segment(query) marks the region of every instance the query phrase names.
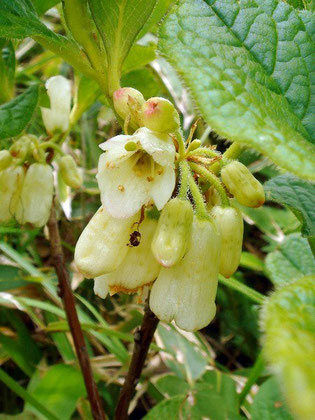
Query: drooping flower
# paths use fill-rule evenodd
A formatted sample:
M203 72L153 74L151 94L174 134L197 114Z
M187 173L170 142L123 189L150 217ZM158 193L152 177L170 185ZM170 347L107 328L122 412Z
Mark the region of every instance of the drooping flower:
M255 178L245 165L240 162L235 160L227 164L221 171L221 177L224 184L230 193L233 194L239 203L245 206L255 208L259 207L263 205L265 200L265 195L263 187L259 181Z
M99 146L106 152L100 156L97 178L101 194L101 199L103 206L114 218L127 218L139 211L142 206L152 201L158 209L162 209L171 196L175 186L175 171L174 167L175 153L175 147L170 136L166 134L158 133L142 127L132 135L119 135L107 141Z
M135 293L146 285L150 285L156 278L160 270L160 266L153 256L150 245L158 222L155 220L146 218L140 226L141 237L139 246L129 247L127 254L122 262L114 272L95 278L94 289L95 293L102 298L105 298L109 290L111 295L118 292L131 293Z
M177 264L170 268L162 268L156 281L153 285L150 297L150 307L157 317L163 321L168 322L174 320L178 327L188 331L194 331L203 328L212 320L215 315L216 310L215 301L218 279L220 248L220 244L221 240L214 223L206 219L201 219L195 216L193 221L191 243L189 250L182 260Z
M34 163L29 168L26 173L16 209L15 214L17 221L22 224L30 223L37 227L41 227L45 225L49 218L53 197L53 175L51 166L39 163Z
M71 85L70 81L62 76L54 76L47 80L46 85L47 93L50 99L50 109L42 107L41 109L43 121L46 129L49 134L53 134L53 133L58 131L62 132L66 132L69 126L71 102Z
M17 205L24 178L24 171L23 167L19 166L11 166L1 171L0 172L0 222L7 222L13 217L16 210Z
M122 220L114 218L102 207L100 207L83 231L76 245L74 259L79 271L88 278L94 278L110 272L115 271L124 259L128 251L128 244L130 235L133 226L137 220L137 215Z
M170 267L179 262L183 257L187 251L190 245L191 230L193 219L193 209L189 201L177 198L172 199L166 204L161 213L156 231L152 241L152 251L155 257L160 264L165 267Z
M211 212L213 218L221 235L221 247L220 266L219 271L224 277L228 278L236 271L239 266L242 248L243 236L243 219L240 210L230 207L226 207L214 206Z

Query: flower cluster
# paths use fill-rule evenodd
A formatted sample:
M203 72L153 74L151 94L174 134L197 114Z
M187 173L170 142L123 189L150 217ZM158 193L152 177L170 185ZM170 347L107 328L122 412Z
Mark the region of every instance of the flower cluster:
M49 217L53 199L54 187L53 169L51 165L53 159L58 165L60 182L73 188L79 188L82 183L82 177L72 156L64 154L57 142L59 136L67 130L69 125L71 96L70 82L61 76L56 76L47 81L46 86L51 105L50 109L42 108L42 115L44 124L49 137L39 138L33 135L24 135L17 139L9 149L0 151L0 222L4 223L14 218L21 224L29 223L36 227L43 227L47 222ZM57 133L57 137L51 137Z
M162 320L168 322L173 320L182 329L192 331L202 328L212 320L216 313L215 300L219 273L226 277L231 276L239 266L243 235L243 222L241 212L231 205L230 198L234 197L242 204L255 208L264 202L264 192L262 187L245 166L237 161L228 159L211 148L202 147L199 140L192 141L193 130L185 143L182 138L179 116L173 105L164 98L152 98L145 101L141 93L131 88L121 88L113 95L115 110L124 122L125 134L119 135L107 141L100 146L104 152L100 157L97 176L102 205L85 228L76 244L75 261L78 268L87 278L95 278L94 290L102 299L117 292L140 293L146 285L151 289L150 298L150 309ZM200 182L207 186L206 192L202 193ZM221 180L212 169L217 164L216 173L221 172ZM127 134L131 127L133 134Z

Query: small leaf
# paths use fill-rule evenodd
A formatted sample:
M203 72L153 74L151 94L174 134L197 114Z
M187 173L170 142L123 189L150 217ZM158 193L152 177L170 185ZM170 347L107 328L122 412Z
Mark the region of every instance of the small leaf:
M95 77L95 72L91 67L85 55L80 49L77 43L64 36L57 34L47 28L39 19L33 4L30 0L1 0L0 5L0 36L9 39L31 37L36 41L63 58L70 64L90 77Z
M302 233L306 236L315 236L315 185L288 174L283 175L270 179L264 186L267 199L278 202L288 207L302 223Z
M268 0L262 2L254 1L246 2L218 0L181 0L166 19L161 28L159 46L160 50L182 76L207 123L219 134L233 141L237 141L254 148L281 167L303 178L311 180L315 180L315 150L314 109L313 105L315 98L310 82L315 63L315 48L314 43L297 11L282 1Z
M147 415L143 417L143 420L149 420L166 419L179 420L184 417L182 417L182 409L184 404L187 396L184 395L180 396L176 396L169 399L164 400L151 409Z
M268 254L265 262L267 271L272 281L276 287L281 287L306 275L315 274L315 261L307 240L298 234L293 234L286 237L284 241L280 245L278 249Z
M13 45L11 41L7 41L3 39L0 39L0 104L8 101L12 99L14 92L15 70L15 53Z
M125 74L129 72L140 68L144 66L152 61L157 57L155 53L156 47L154 44L146 46L135 44L131 49L124 63L122 73Z
M172 375L166 375L161 377L156 381L154 385L158 390L160 392L167 398L173 397L177 395L187 394L188 391L190 387L189 386L186 381L176 376Z
M60 3L61 0L32 0L33 3L38 15L42 15L43 14L49 9L53 7L57 4Z
M304 277L276 291L266 303L262 311L262 326L265 333L264 353L266 359L271 365L273 369L279 376L288 405L297 418L304 420L313 420L315 416L315 406L314 402L315 388L315 336L314 332L315 322L315 275Z
M38 102L39 89L39 85L31 85L26 91L9 102L4 104L0 106L0 139L6 139L4 138L14 137L20 134L24 129L31 119Z
M48 370L43 378L31 393L34 398L45 406L49 410L55 414L57 418L65 420L69 419L75 410L77 401L81 396L85 396L86 393L81 373L76 368L66 365L60 364L53 366ZM32 411L36 413L34 408L29 407Z
M31 283L23 279L21 271L16 267L8 265L0 265L0 292L13 289L16 288L25 286Z
M271 377L261 385L257 394L254 399L251 410L252 420L294 420L292 416L289 412L283 397L279 390L279 386L275 378Z
M109 66L109 83L111 92L119 87L119 80L123 63L129 52L135 40L137 35L151 14L157 0L139 0L136 2L133 0L88 0L93 17L97 27L101 35L107 54Z

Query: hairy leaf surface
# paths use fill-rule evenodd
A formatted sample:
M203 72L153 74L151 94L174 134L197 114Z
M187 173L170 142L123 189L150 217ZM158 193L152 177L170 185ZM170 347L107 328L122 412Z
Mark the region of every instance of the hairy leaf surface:
M236 1L212 0L181 0L179 4L167 18L161 28L159 46L161 51L182 76L202 114L211 127L221 135L233 141L238 141L255 148L280 166L295 174L306 179L315 179L315 165L313 157L315 152L314 108L315 98L314 92L315 46L311 36L298 12L287 4L273 0L266 0L262 2L251 0Z

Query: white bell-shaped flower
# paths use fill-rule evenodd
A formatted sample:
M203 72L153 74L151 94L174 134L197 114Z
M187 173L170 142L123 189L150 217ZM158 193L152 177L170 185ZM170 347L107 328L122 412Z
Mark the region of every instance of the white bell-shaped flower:
M150 307L157 317L163 321L168 322L175 320L177 326L187 331L194 331L202 328L209 324L214 317L216 311L215 300L217 287L220 256L221 240L215 225L208 220L199 218L195 216L192 227L191 245L187 253L181 261L175 265L169 268L162 268L156 281L153 285L150 297Z
M102 206L95 214L89 222L81 234L76 245L74 259L79 271L88 278L93 278L116 270L124 259L129 249L127 245L129 241L134 225L137 220L137 216L120 220L110 216Z
M175 153L175 147L170 135L154 132L144 127L138 130L132 135L120 135L112 138L99 146L106 152L100 156L97 178L101 194L101 200L104 207L114 218L127 218L138 212L143 205L153 201L158 209L162 209L171 196L175 186L175 171L174 167Z
M109 291L111 295L118 292L131 293L135 293L144 286L149 285L156 279L161 267L155 259L151 250L151 243L157 224L157 220L148 219L146 218L140 226L139 230L141 235L139 245L130 247L125 258L116 271L96 278L95 277L94 288L95 293L102 298L106 297Z
M41 107L43 121L46 129L49 134L53 134L55 132L65 132L69 129L69 124L71 104L71 82L67 79L62 76L54 76L47 80L46 85L47 93L50 99L50 109Z

